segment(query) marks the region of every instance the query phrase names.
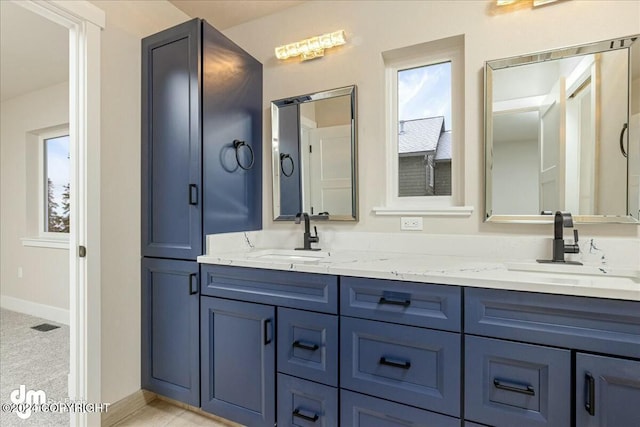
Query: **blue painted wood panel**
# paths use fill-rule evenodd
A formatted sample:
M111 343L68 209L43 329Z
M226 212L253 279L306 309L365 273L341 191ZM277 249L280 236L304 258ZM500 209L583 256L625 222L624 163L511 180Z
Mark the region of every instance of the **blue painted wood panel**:
M460 334L345 317L341 317L341 328L340 387L369 394L426 409L440 412L458 417L460 413Z
M307 427L311 426L330 427L336 427L338 422L338 389L287 375L278 374L278 427Z
M199 406L200 379L199 358L199 296L197 292L198 282L198 264L194 261L183 261L143 258L142 265L142 388L149 390L194 406Z
M567 350L472 336L465 336L465 418L498 427L535 427L546 426L550 427L571 426L571 353Z
M635 427L640 426L640 361L580 353L576 354L576 426L585 427Z
M602 299L498 290L465 288L465 333L496 337L569 348L585 350L630 357L640 358L640 302Z
M338 310L338 290L337 277L329 275L273 270L216 265L202 265L202 284L201 291L203 295L237 299L293 308L297 308L336 314Z
M271 306L207 297L201 297L201 406L203 410L245 425L259 427L272 427L275 422L275 308Z
M347 427L460 427L459 419L376 398L353 392L341 390L341 412L340 416L341 426Z
M338 316L278 307L278 328L277 359L278 371L336 387L338 383L338 339L339 333Z
M460 331L461 325L461 287L377 279L373 279L341 276L341 314L350 316L370 319L452 331Z
M146 256L194 260L202 251L201 154L200 107L200 21L196 19L142 39L142 198L142 255Z
M288 159L280 160L280 167L284 172L280 171L280 212L281 216L291 219L298 213L303 211L302 206L301 171L300 134L299 115L299 104L285 105L278 107L278 122L279 138L278 145L280 154L289 155Z
M203 39L202 50L203 58L202 137L203 146L204 224L204 234L262 229L262 93L263 89L262 64L210 25L203 21ZM236 154L233 140L244 141L246 145L239 147Z

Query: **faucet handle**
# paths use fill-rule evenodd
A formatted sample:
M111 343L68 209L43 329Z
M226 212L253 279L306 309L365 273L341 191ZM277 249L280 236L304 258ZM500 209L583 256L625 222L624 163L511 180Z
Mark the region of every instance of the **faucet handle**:
M577 244L579 240L578 235L578 230L574 228L573 230L574 238L574 243Z

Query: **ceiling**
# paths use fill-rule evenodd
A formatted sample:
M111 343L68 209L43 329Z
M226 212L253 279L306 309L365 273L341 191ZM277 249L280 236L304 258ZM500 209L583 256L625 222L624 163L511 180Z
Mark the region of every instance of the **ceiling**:
M69 58L68 53L68 30L64 27L54 23L22 7L7 1L0 1L0 101L4 101L26 93L53 85L68 81Z
M193 0L168 0L173 4L191 17L196 17L204 19L219 30L223 30L261 17L275 13L284 9L296 6L307 0L217 0L213 1Z

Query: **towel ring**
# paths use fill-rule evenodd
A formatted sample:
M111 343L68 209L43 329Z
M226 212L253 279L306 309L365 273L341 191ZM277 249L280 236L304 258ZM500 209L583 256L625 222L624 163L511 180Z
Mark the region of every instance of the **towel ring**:
M282 153L280 155L280 167L282 174L286 177L291 177L293 174L295 169L294 162L290 154L286 154ZM287 174L284 169L284 160L288 158L291 164L291 172Z
M237 139L233 141L233 146L235 150L235 154L237 163L240 168L244 170L249 170L253 167L255 159L254 153L252 148L245 141L237 140ZM245 146L249 151L251 158L250 162L248 166L244 166L240 160L239 153L241 147Z

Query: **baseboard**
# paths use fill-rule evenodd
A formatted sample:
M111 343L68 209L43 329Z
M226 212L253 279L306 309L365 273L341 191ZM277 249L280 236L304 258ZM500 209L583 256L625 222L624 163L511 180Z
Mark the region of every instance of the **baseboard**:
M0 307L10 310L41 318L66 325L69 325L70 321L70 314L69 310L21 299L3 295L0 298Z
M101 423L102 427L110 427L145 406L149 403L156 399L157 395L146 390L138 390L132 394L110 405L107 411L101 414Z

